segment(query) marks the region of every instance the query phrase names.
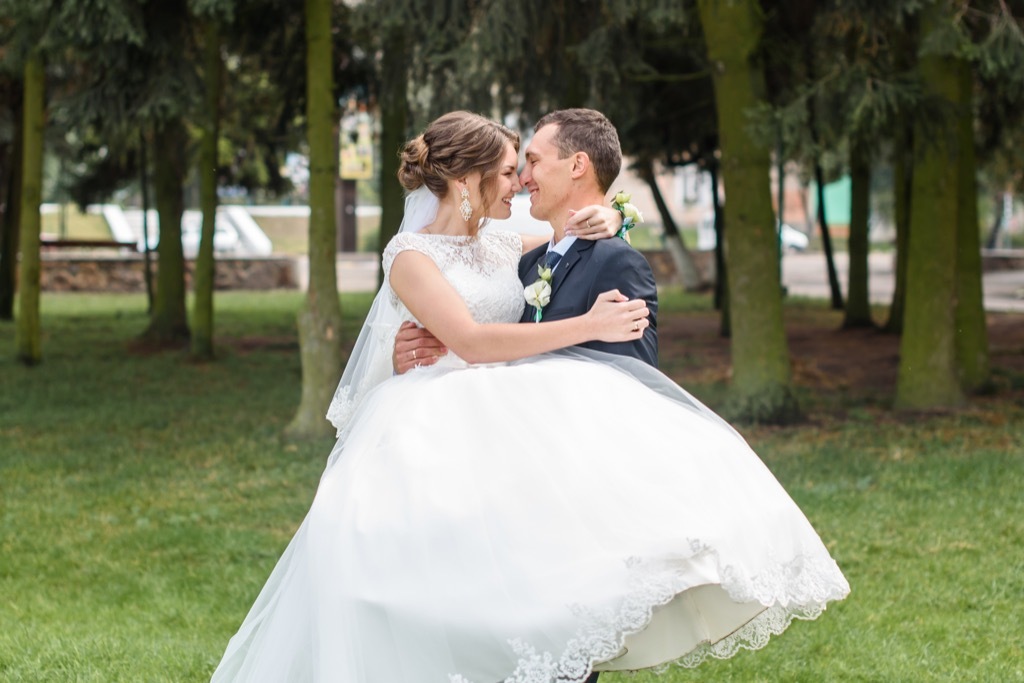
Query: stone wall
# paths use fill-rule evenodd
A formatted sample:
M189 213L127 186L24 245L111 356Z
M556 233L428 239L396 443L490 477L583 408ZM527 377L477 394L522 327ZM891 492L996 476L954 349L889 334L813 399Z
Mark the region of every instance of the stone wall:
M42 258L41 284L44 291L117 292L144 292L144 262L141 254L110 254L50 252L43 251ZM243 290L292 289L304 287L308 267L303 259L286 256L273 256L262 258L217 258L215 288L221 290ZM377 288L377 260L374 254L338 254L339 289L343 291L369 291ZM643 251L652 265L657 283L662 286L678 285L678 276L668 251ZM713 282L714 274L713 252L693 251L694 258L704 283ZM190 287L194 261L186 259L186 283ZM158 266L154 253L152 263L154 275Z
M104 256L87 254L73 255L44 253L42 257L41 286L44 291L119 292L145 292L144 277L145 267L142 255L134 254ZM295 259L285 256L261 258L218 258L215 267L215 288L219 290L240 290L293 289L298 287ZM195 261L186 260L186 285L190 286ZM157 268L155 254L151 264L155 275Z
M982 268L984 272L994 272L1010 270L1024 270L1024 250L1017 249L1013 250L994 250L982 249Z
M650 263L655 276L656 283L660 286L680 286L680 278L670 253L666 250L641 250L643 254ZM701 288L713 286L715 279L715 264L713 251L706 251L690 250L701 282Z

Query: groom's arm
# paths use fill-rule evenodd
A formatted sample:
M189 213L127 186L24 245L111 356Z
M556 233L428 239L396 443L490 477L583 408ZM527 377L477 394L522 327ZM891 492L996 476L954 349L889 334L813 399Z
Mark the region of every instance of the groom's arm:
M631 342L610 343L600 342L587 343L583 346L621 355L633 356L653 367L658 368L657 311L657 288L653 272L645 257L638 251L623 244L622 247L607 251L591 265L595 272L589 296L591 302L601 293L615 288L630 299L645 299L650 314L648 319L650 324L641 339Z

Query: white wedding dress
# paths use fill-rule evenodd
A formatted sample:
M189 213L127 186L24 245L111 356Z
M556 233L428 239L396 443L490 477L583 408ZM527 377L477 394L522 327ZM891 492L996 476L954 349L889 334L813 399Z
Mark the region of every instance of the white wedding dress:
M454 357L391 379L331 410L341 431L307 515L225 653L212 681L383 683L559 683L583 681L592 670L640 669L676 662L686 666L763 645L795 618L816 618L830 601L846 597L849 586L808 521L761 461L736 432L658 372L635 360L567 351L511 363L471 366ZM516 269L522 245L517 234L493 231L474 238L400 234L384 251L386 273L398 252L410 248L431 256L480 322L518 322L525 302ZM413 319L399 300L392 299L402 319Z

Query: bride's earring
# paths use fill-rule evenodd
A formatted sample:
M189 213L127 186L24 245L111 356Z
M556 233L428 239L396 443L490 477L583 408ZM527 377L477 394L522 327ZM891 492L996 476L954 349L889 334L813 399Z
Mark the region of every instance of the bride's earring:
M469 188L463 187L460 192L462 199L459 208L460 213L464 221L468 222L472 215L472 208L469 202Z

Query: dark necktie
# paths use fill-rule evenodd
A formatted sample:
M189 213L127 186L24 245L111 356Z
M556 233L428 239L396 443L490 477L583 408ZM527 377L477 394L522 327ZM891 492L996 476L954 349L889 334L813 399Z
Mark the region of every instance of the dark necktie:
M556 251L552 250L546 253L546 259L545 263L547 268L553 269L557 264L562 257L562 254Z

